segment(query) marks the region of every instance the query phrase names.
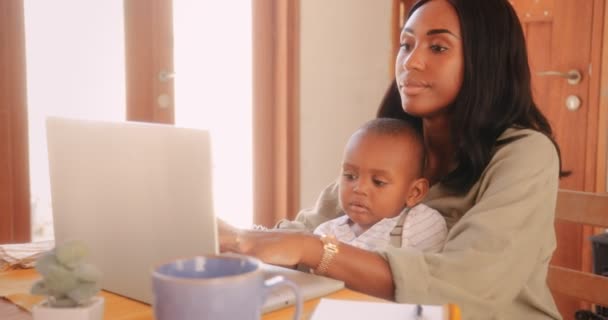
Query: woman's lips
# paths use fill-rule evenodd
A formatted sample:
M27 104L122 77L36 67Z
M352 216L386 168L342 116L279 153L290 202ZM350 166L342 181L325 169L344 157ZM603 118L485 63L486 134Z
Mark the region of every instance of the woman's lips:
M421 93L425 90L430 87L427 83L419 81L406 81L399 83L399 88L402 93L408 96L413 96L417 95Z

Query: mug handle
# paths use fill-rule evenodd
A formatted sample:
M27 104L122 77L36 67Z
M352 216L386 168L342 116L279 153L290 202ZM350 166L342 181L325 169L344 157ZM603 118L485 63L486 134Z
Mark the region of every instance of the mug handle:
M300 320L301 313L302 309L302 298L300 294L299 290L296 284L282 276L278 275L280 276L275 276L271 278L264 281L264 285L268 293L268 290L276 286L285 285L291 288L295 295L295 311L293 319L296 320Z

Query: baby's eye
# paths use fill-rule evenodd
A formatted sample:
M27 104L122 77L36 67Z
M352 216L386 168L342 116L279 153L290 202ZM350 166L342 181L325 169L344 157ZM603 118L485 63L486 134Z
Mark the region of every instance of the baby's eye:
M341 175L347 180L355 180L356 178L357 177L353 174L348 172L345 172Z
M449 48L438 45L431 45L431 51L435 53L441 53L447 50Z
M378 187L382 187L386 185L387 183L387 182L377 179L373 179L373 181L374 185Z

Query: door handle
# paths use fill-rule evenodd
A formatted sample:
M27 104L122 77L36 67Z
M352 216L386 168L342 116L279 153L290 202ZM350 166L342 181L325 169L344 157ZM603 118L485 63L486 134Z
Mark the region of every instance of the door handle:
M545 71L537 72L537 75L542 76L557 76L565 78L568 82L569 84L574 85L579 84L582 79L582 75L577 69L573 69L567 72L551 71Z
M167 82L172 79L175 78L175 74L176 73L163 70L159 72L158 76L158 80L161 82Z
M580 108L581 104L581 100L578 96L574 95L569 95L566 99L565 101L566 107L569 111L576 111Z

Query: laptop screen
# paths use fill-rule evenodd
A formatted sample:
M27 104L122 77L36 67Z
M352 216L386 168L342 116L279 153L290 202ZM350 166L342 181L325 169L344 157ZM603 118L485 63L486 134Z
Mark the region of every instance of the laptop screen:
M111 122L56 118L47 118L47 132L50 176L55 239L58 244L68 240L82 240L90 248L89 260L100 268L103 274L101 284L103 289L148 303L152 301L150 271L155 265L177 258L218 252L216 228L212 199L210 137L208 131L175 127L168 125L127 122Z

